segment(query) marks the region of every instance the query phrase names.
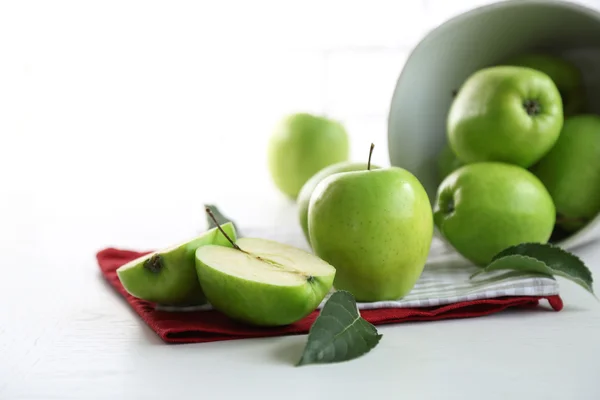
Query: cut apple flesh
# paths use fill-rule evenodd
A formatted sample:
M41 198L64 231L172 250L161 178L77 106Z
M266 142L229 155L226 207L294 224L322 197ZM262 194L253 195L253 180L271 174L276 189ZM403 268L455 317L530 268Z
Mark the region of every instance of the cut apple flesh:
M335 274L335 268L321 259L309 253L291 246L268 240L252 238L242 238L236 242L238 249L210 245L199 248L196 252L196 267L200 284L209 302L218 310L235 319L258 325L270 326L290 324L306 316L317 307L332 287Z
M259 239L243 238L236 243L243 251L231 248L216 246L207 247L197 253L204 263L212 268L232 276L247 280L284 286L295 286L305 284L307 280L320 276L330 276L333 272L333 267L308 253L290 246Z

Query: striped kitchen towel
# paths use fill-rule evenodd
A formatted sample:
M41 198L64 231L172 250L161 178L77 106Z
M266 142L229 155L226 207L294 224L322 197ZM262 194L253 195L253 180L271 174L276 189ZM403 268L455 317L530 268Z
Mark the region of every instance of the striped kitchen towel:
M429 307L476 300L513 296L547 296L558 295L559 289L557 281L539 274L531 274L514 271L495 271L470 279L471 275L478 271L479 267L475 266L460 256L448 246L439 237L434 237L429 254L429 260L419 280L409 294L401 300L366 303L357 303L359 309L393 308L412 308ZM274 240L295 246L311 252L310 248L297 228L293 227L274 231L270 229L250 229L246 236L259 237Z
M444 319L477 317L496 313L509 308L526 308L538 306L540 300L546 300L554 311L563 309L557 281L546 276L512 271L496 271L470 278L477 268L460 257L436 238L431 247L430 258L418 282L406 297L399 300L357 304L363 318L375 325L398 323L410 321L431 321ZM182 308L166 307L149 303L133 297L127 293L121 284L115 270L129 261L146 253L107 247L96 254L97 262L104 277L135 311L148 326L167 343L190 343L307 333L318 314L318 309L300 321L287 326L270 328L249 326L232 320L212 308L210 304L197 307ZM302 236L296 231L244 231L245 235L278 240L310 251Z

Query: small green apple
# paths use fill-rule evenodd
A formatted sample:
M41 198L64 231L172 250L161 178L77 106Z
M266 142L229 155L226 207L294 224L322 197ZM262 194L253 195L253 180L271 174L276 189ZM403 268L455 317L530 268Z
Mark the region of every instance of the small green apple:
M345 161L343 162L337 163L324 168L308 180L303 186L297 198L298 212L299 220L305 236L306 240L310 242L308 227L308 210L310 198L315 188L320 181L327 177L336 173L365 170L369 167L367 163ZM378 169L378 166L372 165L370 169Z
M434 221L443 236L460 254L477 265L487 265L495 254L508 247L526 242L546 243L552 234L555 221L555 209L551 196L540 180L528 170L515 165L496 162L483 162L465 165L453 172L443 181L438 190L434 206Z
M213 307L233 319L259 326L280 326L294 323L314 311L332 288L335 272L335 268L312 254L288 245L269 240L257 238L241 238L235 242L235 248L215 245L203 246L196 251L196 266L198 279L209 302Z
M184 243L161 250L153 252L131 261L117 269L117 275L123 286L130 295L146 301L167 305L178 305L182 306L204 304L206 300L198 281L195 268L195 252L199 247L211 244L230 247L229 240L216 228L208 230L198 237ZM236 238L236 232L231 222L222 225L222 229L231 237Z
M558 138L563 122L562 102L559 91L550 77L544 73L530 68L511 66L497 66L481 69L471 75L461 87L451 105L447 120L447 132L450 145L458 158L465 163L488 161L496 161L514 164L527 168L531 166L550 150Z
M340 122L321 116L304 113L297 113L286 117L279 123L269 141L268 154L268 163L271 176L277 188L283 193L294 200L304 184L316 173L325 167L349 159L349 140L347 132Z
M438 154L437 158L437 162L438 178L442 180L451 173L455 170L464 165L464 163L456 157L451 147L446 143Z
M561 95L563 106L564 116L566 117L581 113L584 111L586 103L586 96L582 73L574 64L561 57L549 54L537 53L523 54L508 60L505 64L532 68L545 73L554 81Z
M585 225L600 212L600 116L583 114L566 119L562 132L557 142L550 152L532 168L532 172L544 183L553 199L557 210L557 225L569 232L576 231Z
M429 199L423 187L414 175L402 168L390 167L379 169L337 173L322 180L315 188L309 202L308 221L310 241L315 254L336 268L334 287L351 292L357 300L367 302L402 298L411 291L422 272L429 252L433 233L432 211Z

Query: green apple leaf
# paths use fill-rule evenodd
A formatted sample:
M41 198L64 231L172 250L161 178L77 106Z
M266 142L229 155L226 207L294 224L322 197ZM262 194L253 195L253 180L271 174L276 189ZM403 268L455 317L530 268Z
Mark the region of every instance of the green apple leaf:
M229 218L220 212L217 206L210 204L203 205L210 210L214 216L220 226L228 222L231 222L235 229L238 237L241 237L240 231L234 221ZM207 221L208 225L208 229L215 228L217 226L211 218L206 214Z
M375 327L360 316L354 297L348 291L337 291L332 294L323 307L319 315L311 327L308 336L308 340L297 366L309 364L342 362L356 358L368 352L378 344L382 336Z
M471 278L482 273L495 270L503 270L508 269L543 274L552 277L555 275L563 277L572 281L579 285L589 292L594 295L592 273L578 257L556 246L550 244L530 243L524 243L514 246L512 246L498 253L486 267L472 275Z

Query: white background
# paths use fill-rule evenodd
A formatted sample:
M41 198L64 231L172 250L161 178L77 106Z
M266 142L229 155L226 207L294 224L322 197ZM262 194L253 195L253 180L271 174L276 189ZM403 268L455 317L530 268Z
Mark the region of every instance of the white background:
M344 123L351 137L351 159L365 160L370 142L375 142L374 163L387 165L386 120L392 90L410 50L426 32L452 16L490 1L475 0L271 1L108 1L6 1L0 3L0 176L0 218L23 213L2 225L14 241L24 234L42 248L48 236L89 235L89 245L158 246L195 233L203 219L201 202L212 201L239 218L251 218L252 212L238 212L250 190L260 195L262 207L291 207L272 185L266 166L266 145L275 123L287 113L305 111L325 114ZM586 0L585 4L600 7L600 0ZM130 234L143 228L144 236Z
M148 250L192 236L204 228L203 202L213 202L243 226L279 224L297 232L294 204L279 194L272 184L266 166L266 144L276 122L287 113L302 111L322 113L342 121L351 135L352 159L365 160L370 142L375 142L374 163L387 166L386 119L391 93L410 50L427 31L448 18L489 1L471 0L425 0L161 1L0 1L0 255L0 300L0 399L118 398L118 394L129 393L128 399L188 394L189 380L207 385L214 380L230 396L239 388L271 384L252 366L261 363L282 379L270 386L272 395L303 395L319 370L289 371L287 349L300 341L221 343L200 348L164 347L99 278L94 252L108 246ZM312 388L322 395L365 389L359 382L364 371L376 371L370 382L386 396L394 379L403 376L404 393L422 393L455 394L459 398L534 398L540 387L553 387L554 398L595 399L599 397L577 397L578 390L598 394L591 385L598 379L598 347L590 335L600 329L589 295L564 280L560 286L571 306L571 313L533 314L529 324L512 313L493 319L449 322L445 324L408 324L401 330L384 329L389 338L380 352L329 371L331 387L322 382ZM486 395L486 387L471 386L469 375L475 370L513 380L513 385ZM237 371L237 387L225 374L204 375L203 381L193 374L203 360L223 360L228 371ZM583 335L576 340L564 326L579 326ZM539 366L544 366L533 386L526 385ZM519 348L516 360L511 348L528 340L527 347ZM168 375L167 365L184 371ZM582 2L600 9L600 0ZM582 254L586 262L594 259L591 252ZM558 362L553 349L564 349ZM489 361L479 356L491 350ZM439 387L428 381L437 375Z

